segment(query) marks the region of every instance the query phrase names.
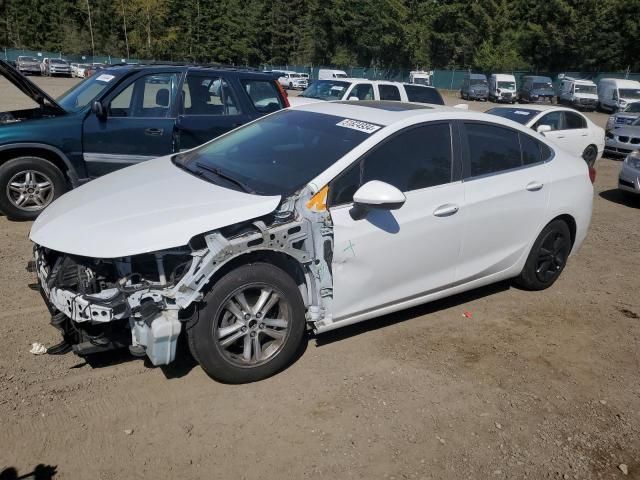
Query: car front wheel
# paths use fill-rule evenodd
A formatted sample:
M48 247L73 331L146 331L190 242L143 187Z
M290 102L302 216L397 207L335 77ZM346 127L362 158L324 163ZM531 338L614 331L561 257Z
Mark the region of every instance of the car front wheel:
M275 374L289 365L296 356L305 332L305 309L299 289L291 277L279 268L267 263L254 263L245 265L231 271L215 282L201 304L196 324L187 330L190 349L206 373L214 379L227 383L239 384L261 380Z
M44 208L61 195L67 191L67 184L63 173L52 163L39 157L25 156L10 160L0 165L0 211L10 218L17 220L31 220L36 218Z
M515 280L515 284L527 290L542 290L551 286L562 273L571 250L571 235L567 223L559 219L551 222L543 229L533 245L521 274Z

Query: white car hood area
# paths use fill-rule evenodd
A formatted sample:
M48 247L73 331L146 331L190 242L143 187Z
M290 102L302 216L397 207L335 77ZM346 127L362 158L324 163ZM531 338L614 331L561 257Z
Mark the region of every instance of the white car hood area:
M267 214L275 210L280 201L281 196L259 196L222 187L197 177L175 166L168 155L130 167L99 178L65 194L45 209L32 226L29 238L39 245L58 251L76 255L97 258L117 258L186 245L193 236Z

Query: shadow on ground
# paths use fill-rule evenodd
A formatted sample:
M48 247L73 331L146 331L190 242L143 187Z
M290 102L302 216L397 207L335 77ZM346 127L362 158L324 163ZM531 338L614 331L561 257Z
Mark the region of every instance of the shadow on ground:
M640 207L640 195L635 195L631 193L628 193L618 189L611 189L604 191L600 192L600 197L606 200L614 203L632 208L639 209Z
M38 464L31 472L20 475L18 474L18 470L14 467L10 467L5 469L0 472L0 480L49 480L53 479L57 472L57 466Z

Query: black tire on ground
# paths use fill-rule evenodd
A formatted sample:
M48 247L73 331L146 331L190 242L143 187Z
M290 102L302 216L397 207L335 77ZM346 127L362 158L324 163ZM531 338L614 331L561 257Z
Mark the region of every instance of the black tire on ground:
M291 277L282 269L266 263L254 263L241 266L231 271L215 282L200 306L197 323L187 331L191 351L207 374L213 378L222 382L236 384L253 382L264 379L277 373L287 367L294 359L301 344L306 329L305 308L299 289ZM264 289L278 295L278 303L265 312L263 317L252 312L249 316L238 299L241 292L247 306L251 307L251 292L259 289L261 295ZM264 333L264 328L273 332L274 328L265 328L265 324L272 325L274 321L273 314L278 319L286 319L287 324L282 331L281 342L276 346L279 340L272 340L271 334ZM267 355L266 359L254 362L256 349L252 342L256 341L260 344L260 338L266 342L260 346L260 355ZM242 335L228 345L223 347L218 339L218 335L223 335L226 341L235 335ZM236 311L242 314L243 320L226 308L233 298ZM248 335L250 364L242 360L244 354ZM220 333L221 328L231 328L234 333ZM240 329L233 327L242 325L246 325ZM258 323L262 317L265 323Z
M8 218L16 220L34 220L45 207L68 190L68 186L64 173L48 160L33 156L25 156L12 159L0 165L0 212L4 213ZM35 200L26 200L22 208L16 204L21 194L16 191L16 184L25 184L25 195L37 195L38 199L44 198L42 205L38 205ZM28 172L34 173L33 188L27 187L24 181ZM50 185L51 191L43 186L45 179Z
M590 167L594 167L597 157L597 150L596 146L592 145L588 145L585 149L582 155L582 156L585 161Z
M526 290L536 291L546 289L554 283L562 272L564 268L571 249L571 236L569 228L565 221L558 219L549 223L542 231L534 243L521 274L513 282L518 286Z

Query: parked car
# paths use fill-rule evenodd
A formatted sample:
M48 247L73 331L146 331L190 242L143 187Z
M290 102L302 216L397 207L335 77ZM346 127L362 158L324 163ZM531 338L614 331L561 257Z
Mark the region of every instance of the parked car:
M347 73L341 70L327 69L319 69L318 76L318 80L326 80L344 78L348 78Z
M268 72L277 76L278 80L283 88L292 90L295 89L303 90L307 88L308 84L308 77L304 77L299 73L291 71L282 71L275 70Z
M410 74L409 83L416 84L431 86L433 82L433 71L415 70L417 71L411 71Z
M310 104L272 114L182 155L173 154L108 175L66 194L49 206L33 225L30 236L35 245L34 269L55 324L64 332L65 344L80 356L126 346L136 355L147 355L155 366L174 361L180 333L184 330L193 355L211 377L235 384L259 380L280 371L293 361L308 327L318 334L509 278L528 291L550 288L584 240L591 217L593 190L586 164L532 130L497 116L445 107L383 102L335 102Z
M72 77L71 68L69 63L62 59L48 58L44 58L41 67L42 75L53 76L65 76Z
M598 101L597 87L594 81L582 79L575 79L571 77L562 77L557 98L557 104L565 104L577 109L591 111L596 110Z
M488 99L493 102L498 102L515 103L517 96L516 80L514 76L510 74L491 74L489 82L489 86Z
M632 151L640 149L640 118L636 118L631 124L627 125L615 126L610 130L606 132L605 145L604 149L606 153L612 156L625 156L632 152Z
M26 56L18 56L16 60L15 68L23 74L27 75L31 74L40 75L41 73L40 61L36 57Z
M69 188L78 186L91 179L131 164L194 147L263 115L288 106L287 98L272 76L248 71L187 66L121 66L102 69L55 100L4 62L0 60L0 73L40 105L36 108L7 112L0 114L0 212L15 219L33 219L50 203ZM166 83L151 83L153 77L163 77Z
M589 166L593 166L597 159L601 157L604 150L604 130L582 114L570 108L538 105L528 105L521 108L515 107L497 107L490 109L487 113L512 120L545 135L548 139L563 149L577 157L582 157Z
M615 113L608 118L606 125L606 129L607 131L617 126L622 126L631 124L636 119L640 116L640 101L638 102L628 103L626 107L622 110Z
M424 85L385 81L375 81L364 79L342 79L340 80L319 80L314 82L298 96L289 98L290 104L294 106L310 103L334 100L382 100L427 103L445 105L442 96L434 87L429 87Z
M622 192L633 194L636 196L640 193L640 150L634 150L626 156L625 160L622 163L619 175L618 187Z
M633 80L610 78L604 78L599 81L598 86L598 92L599 106L601 110L615 112L625 108L628 104L640 101L640 82Z
M484 74L470 73L466 73L464 76L462 86L460 92L461 99L487 101L488 95L488 85L486 76Z
M522 102L533 103L547 100L552 104L555 94L551 78L543 76L525 76L522 80L521 88L519 94L519 101Z
M83 78L87 77L86 73L89 68L89 64L83 63L71 63L70 65L72 77Z

